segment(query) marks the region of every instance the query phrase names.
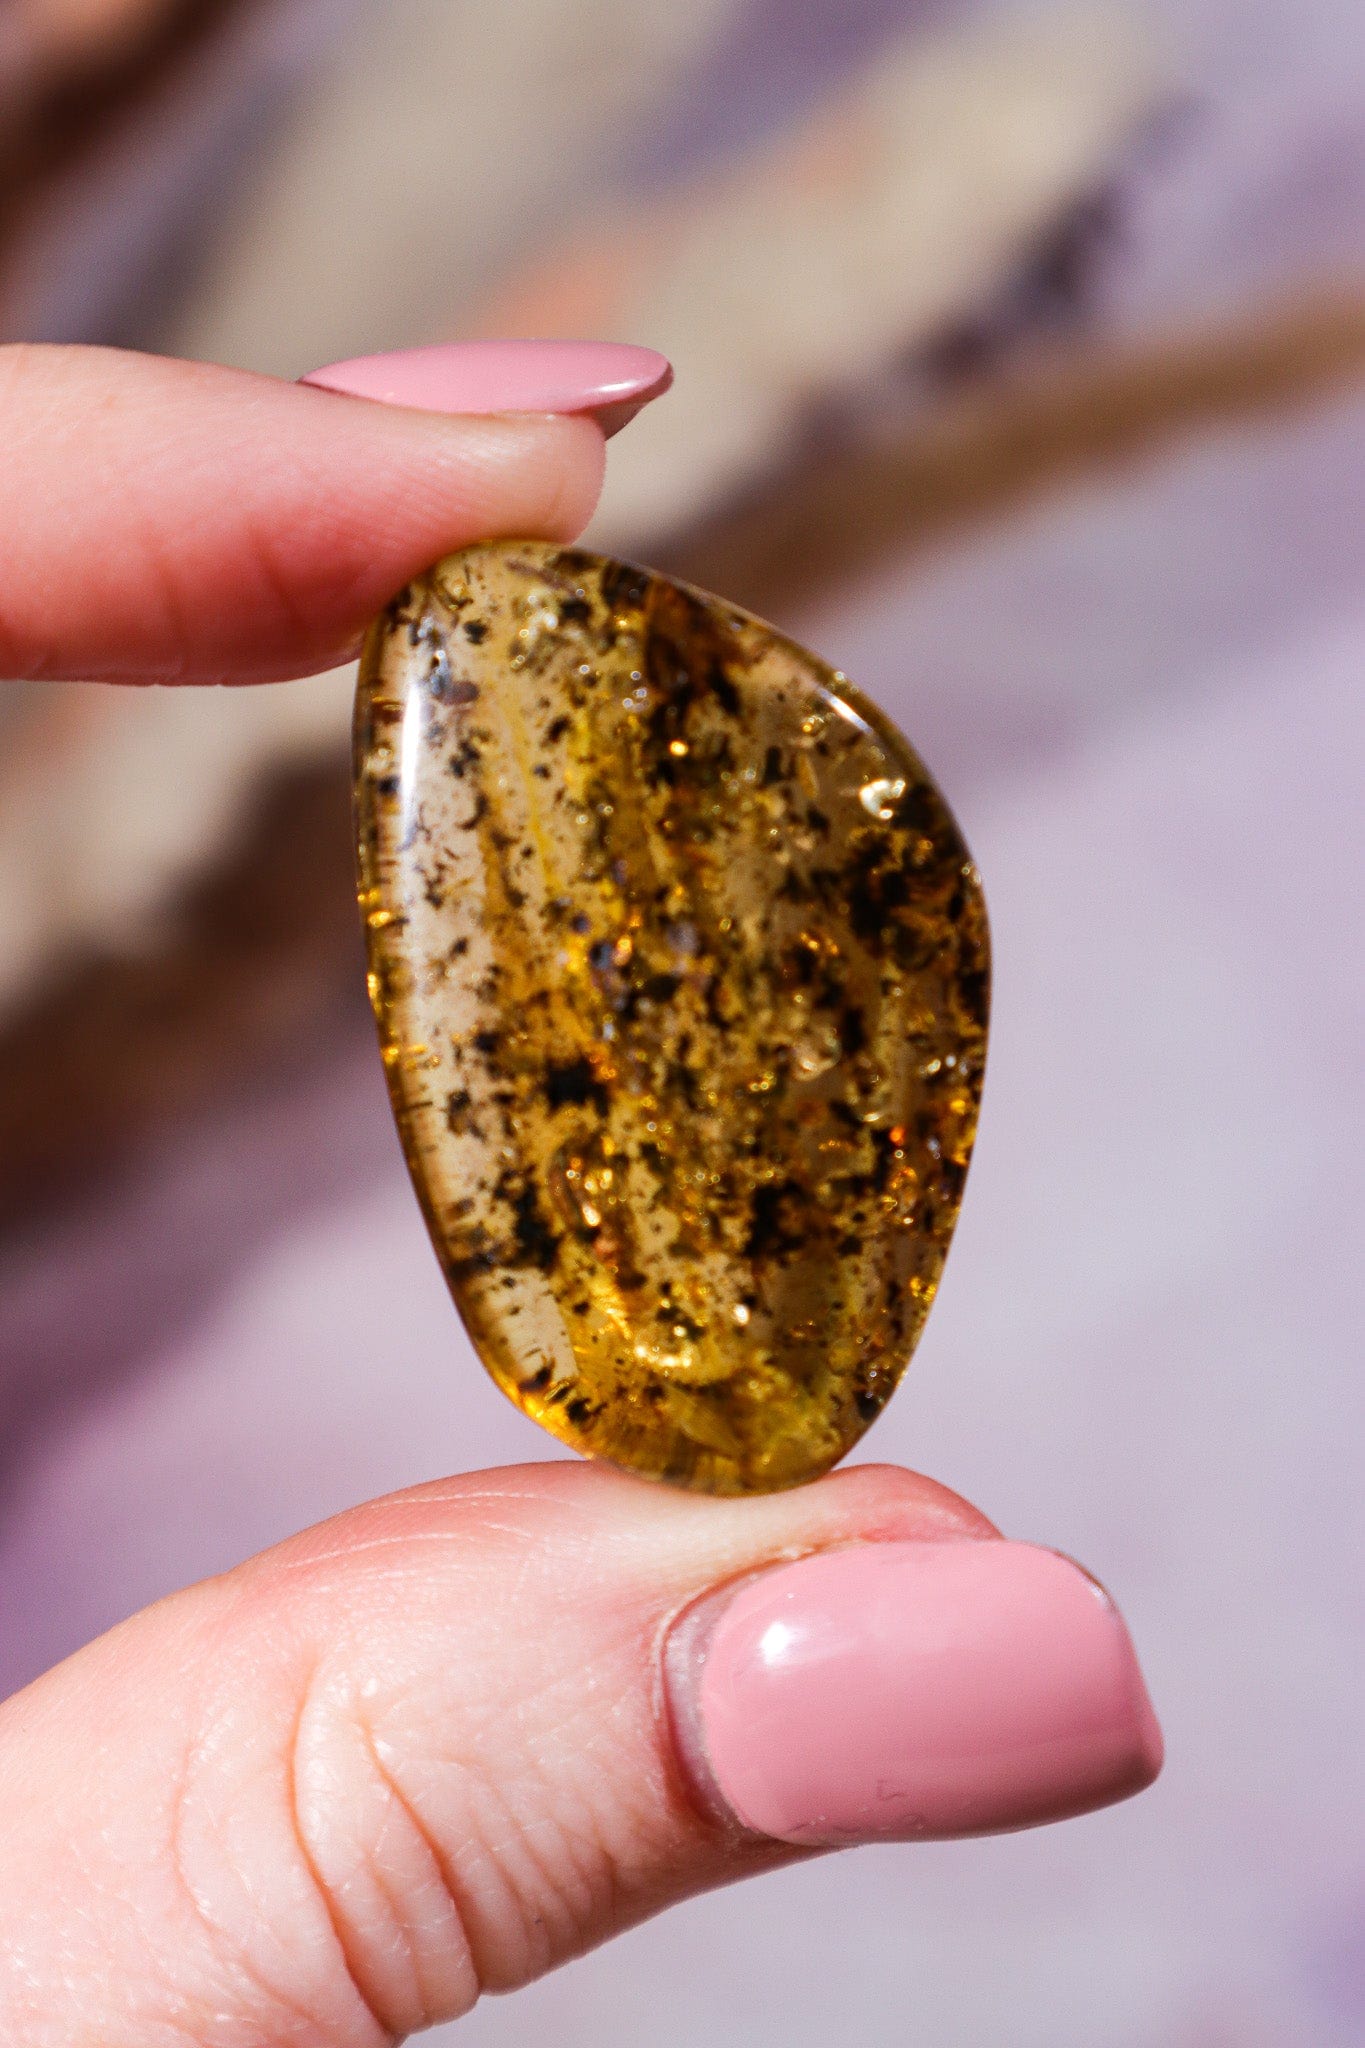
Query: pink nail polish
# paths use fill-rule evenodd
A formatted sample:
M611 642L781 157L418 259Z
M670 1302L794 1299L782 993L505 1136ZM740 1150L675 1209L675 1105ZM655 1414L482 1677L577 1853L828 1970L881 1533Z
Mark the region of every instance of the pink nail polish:
M1161 1737L1125 1625L1103 1589L1070 1561L1044 1548L995 1540L873 1544L820 1554L765 1573L741 1589L717 1620L704 1654L693 1722L715 1788L743 1823L760 1834L809 1846L957 1836L1011 1829L1080 1813L1136 1792L1155 1779L1162 1761Z
M513 411L595 415L605 432L614 432L647 403L667 390L673 378L669 360L651 349L616 343L542 340L501 340L454 343L357 358L323 368L302 379L303 383L377 401L440 413L474 415Z

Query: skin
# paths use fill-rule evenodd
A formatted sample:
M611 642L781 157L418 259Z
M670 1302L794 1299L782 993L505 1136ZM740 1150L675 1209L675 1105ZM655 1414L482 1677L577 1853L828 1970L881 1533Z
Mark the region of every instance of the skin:
M930 1480L893 1468L855 1468L789 1494L735 1502L693 1498L574 1462L463 1476L367 1504L136 1616L0 1706L0 2041L59 2048L371 2048L468 2010L483 1989L510 1990L650 1913L798 1853L745 1834L689 1789L661 1703L660 1646L673 1620L710 1590L777 1560L859 1540L993 1535L978 1511ZM575 536L590 514L602 479L603 433L590 418L442 419L215 369L81 350L1 350L0 674L206 684L285 678L340 662L393 590L439 555L484 535Z

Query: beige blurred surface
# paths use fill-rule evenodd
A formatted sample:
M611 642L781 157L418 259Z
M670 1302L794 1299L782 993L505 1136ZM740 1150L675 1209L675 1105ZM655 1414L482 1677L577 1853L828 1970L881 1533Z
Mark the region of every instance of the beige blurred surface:
M246 164L184 309L169 322L166 343L180 352L294 375L337 356L485 325L484 301L541 292L545 249L587 233L650 251L646 265L617 278L595 330L625 334L672 352L682 371L669 401L643 416L616 449L594 540L645 557L783 470L813 416L842 404L856 422L915 410L893 373L939 337L991 314L1039 244L1112 174L1168 88L1162 67L1128 17L1050 10L1031 34L1011 25L896 38L851 83L817 97L813 110L724 169L683 183L642 213L609 188L610 138L645 117L735 11L720 0L662 18L644 39L620 0L537 0L511 17L437 0L401 0L344 40L272 147ZM152 944L169 904L240 829L259 777L303 758L341 759L350 711L344 677L231 701L159 691L130 706L94 692L12 698L4 716L22 718L25 769L0 796L0 855L17 879L0 910L0 1014L93 943Z
M773 612L889 707L948 789L984 872L999 963L991 1071L964 1221L922 1349L867 1453L926 1467L978 1497L1011 1533L1069 1549L1109 1579L1129 1614L1167 1730L1167 1775L1143 1800L1042 1835L829 1860L694 1905L469 2020L455 2040L793 2048L1353 2048L1364 2037L1359 1438L1361 671L1365 648L1365 21L1355 0L1131 0L1122 17L1157 69L1115 73L1050 6L938 8L933 22L888 0L753 0L658 20L603 5L558 105L547 54L569 50L568 9L554 5L515 130L481 105L471 131L515 163L505 226L492 166L476 166L459 219L460 102L473 74L518 91L513 55L466 60L517 22L451 4L422 67L393 25L430 17L312 0L272 0L144 135L145 154L65 184L28 306L185 336L278 367L469 319L500 290L543 289L566 224L611 223L610 287L679 320L677 412L693 377L734 415L715 441L637 456L667 559ZM2 1152L36 1186L60 1129L72 1147L62 1202L9 1208L0 1246L0 1667L12 1684L140 1602L363 1495L459 1467L548 1454L472 1359L426 1244L386 1109L348 901L344 677L300 690L203 697L7 697L0 837L12 897ZM842 107L876 57L953 77L964 119L917 123L878 219L938 177L958 213L897 216L925 263L898 270L846 233L871 189ZM1015 69L1049 117L1033 181L960 138L1002 129ZM705 231L740 259L771 212L784 232L752 265L763 291L706 293ZM60 1037L33 988L94 940L103 953ZM130 254L169 239L196 259L129 293ZM677 271L640 262L639 219L680 219ZM772 314L804 260L821 282L810 329ZM830 201L806 257L790 165Z

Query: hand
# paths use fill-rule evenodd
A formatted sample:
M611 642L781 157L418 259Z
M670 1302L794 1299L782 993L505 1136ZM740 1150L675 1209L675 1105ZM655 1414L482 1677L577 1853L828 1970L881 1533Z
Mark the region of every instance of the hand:
M0 2039L21 2048L371 2048L468 2009L483 1989L510 1989L673 1901L824 1847L1015 1828L1085 1810L1141 1789L1160 1768L1160 1739L1123 1623L1099 1585L1055 1553L1003 1541L977 1511L933 1482L892 1468L856 1467L794 1492L743 1501L705 1501L582 1464L553 1463L431 1484L351 1512L133 1618L0 1707ZM5 555L0 568L0 673L202 683L280 678L340 662L393 591L446 550L494 533L571 538L593 509L604 436L633 400L579 354L447 351L333 378L408 403L380 404L214 369L87 350L0 350Z

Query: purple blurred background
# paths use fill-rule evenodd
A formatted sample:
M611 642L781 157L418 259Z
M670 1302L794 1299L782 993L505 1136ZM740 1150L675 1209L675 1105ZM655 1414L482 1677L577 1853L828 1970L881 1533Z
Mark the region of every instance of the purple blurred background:
M0 325L6 335L184 348L295 375L326 354L472 327L565 236L641 222L660 275L619 289L677 358L678 386L717 392L713 467L660 434L603 530L690 563L735 530L764 539L786 495L815 508L829 475L948 475L987 445L1007 479L964 505L925 486L851 533L837 577L788 576L781 620L886 704L947 787L985 876L998 962L991 1065L977 1163L941 1298L904 1390L857 1454L926 1468L979 1501L1010 1532L1074 1552L1111 1584L1129 1616L1168 1737L1166 1775L1134 1804L1045 1832L985 1843L858 1852L699 1901L461 2025L463 2041L973 2048L1345 2048L1365 2038L1360 1420L1362 673L1365 657L1365 19L1356 0L1140 0L1102 11L881 0L706 0L683 25L662 6L534 4L522 16L417 0L250 0L209 11L147 4L103 52L15 46L0 234ZM360 1498L447 1470L553 1454L483 1377L444 1292L402 1169L358 976L313 989L306 1046L277 1018L244 1068L196 1052L201 1083L0 1234L0 1692L151 1598ZM112 937L74 836L40 835L0 788L0 856L52 947L28 946L3 998L17 1021L94 943L109 970L177 940L194 884L254 832L253 794L286 766L343 774L345 677L319 687L316 716L219 706L163 743L222 777L226 720L261 720L211 808L150 853L142 821L167 801L157 706L99 706L59 729L30 693L5 717L117 838L134 881ZM905 288L774 367L788 409L763 415L764 306L704 335L668 330L670 235L721 244L802 124L852 133L919 71L928 78L894 196L841 192L849 238L875 198L907 242L867 251L867 277L903 262ZM506 159L439 154L486 89L490 135L535 87L515 46L533 33L580 49L574 94L539 142L505 142ZM1014 214L1010 120L1031 49L1082 138ZM944 245L964 254L960 305L931 304L915 208L934 177L955 206ZM332 248L319 244L316 194L345 165L353 181ZM1083 459L1019 458L1019 419L1085 446ZM782 259L821 293L832 258L817 229Z

